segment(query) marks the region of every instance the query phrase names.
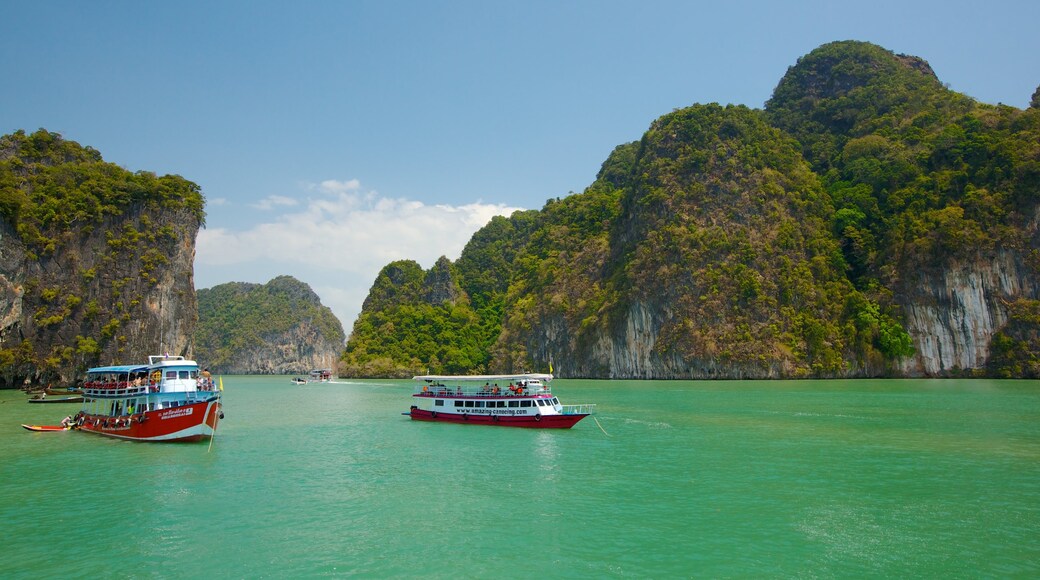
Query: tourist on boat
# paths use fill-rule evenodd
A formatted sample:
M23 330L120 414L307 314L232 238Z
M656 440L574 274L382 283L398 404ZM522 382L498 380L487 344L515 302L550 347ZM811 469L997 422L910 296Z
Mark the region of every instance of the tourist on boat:
M72 424L73 420L71 416L66 416L61 422L61 426L65 428L69 428Z

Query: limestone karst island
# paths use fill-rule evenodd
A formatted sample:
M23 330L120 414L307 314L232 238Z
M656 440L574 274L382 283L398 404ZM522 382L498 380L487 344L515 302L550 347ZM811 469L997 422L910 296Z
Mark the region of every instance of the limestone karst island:
M654 120L634 142L618 144L584 192L549 199L542 208L494 218L473 236L457 260L442 259L427 270L409 259L388 264L379 273L344 345L343 327L305 283L283 276L264 285L236 283L196 292L192 275L195 235L205 225L204 198L197 185L180 176L128 171L103 159L100 152L43 129L0 137L0 387L74 383L88 367L165 351L195 357L229 373L290 373L332 365L340 376L399 377L425 373L474 374L548 368L566 377L666 378L757 378L951 376L1040 377L1040 89L1027 109L983 103L947 88L924 59L849 40L823 45L791 64L762 110L739 105L699 104L675 109Z

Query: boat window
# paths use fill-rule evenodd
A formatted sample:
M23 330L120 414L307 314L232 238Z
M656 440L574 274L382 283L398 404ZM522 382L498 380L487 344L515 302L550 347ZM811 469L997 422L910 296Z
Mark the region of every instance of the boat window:
M466 400L468 401L465 401L465 407L470 408L474 407L474 401L470 400Z
M506 407L506 402L501 400L497 401L497 407L502 408L502 407Z
M435 406L443 406L444 402L442 399L436 399L435 402Z
M557 398L555 397L553 397L552 401L554 405L558 405L560 404Z
M463 401L459 400L455 400L457 401L454 401L454 406L457 407L462 407L463 405Z
M182 379L188 379L189 377L189 371L179 371L179 378Z
M538 399L536 402L538 406L545 406L545 404L544 400Z
M508 407L518 407L519 405L519 401L511 400L512 401L508 401Z
M166 376L167 379L176 379L177 377L177 372L175 371L167 371Z
M520 401L520 407L531 407L533 403L529 400L522 400L524 401Z
M475 407L481 408L484 407L484 401L476 401L475 403Z

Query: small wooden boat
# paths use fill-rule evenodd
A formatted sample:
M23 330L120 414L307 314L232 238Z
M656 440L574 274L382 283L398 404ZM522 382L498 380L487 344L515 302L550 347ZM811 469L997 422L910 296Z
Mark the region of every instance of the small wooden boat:
M48 425L32 425L22 424L22 427L29 431L40 432L66 431L73 429L70 427L65 427L58 425L54 426Z
M53 398L32 398L27 401L30 403L80 403L84 402L84 396L71 396L73 397Z

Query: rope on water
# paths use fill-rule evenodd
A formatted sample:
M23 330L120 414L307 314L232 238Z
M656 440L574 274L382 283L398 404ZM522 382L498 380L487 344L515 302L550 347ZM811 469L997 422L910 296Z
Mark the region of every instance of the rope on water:
M597 425L600 429L607 437L611 437L611 435L605 431L595 416L593 416L593 418Z

